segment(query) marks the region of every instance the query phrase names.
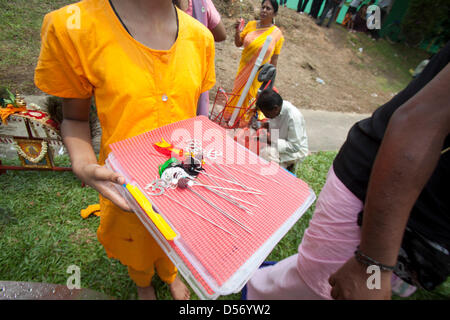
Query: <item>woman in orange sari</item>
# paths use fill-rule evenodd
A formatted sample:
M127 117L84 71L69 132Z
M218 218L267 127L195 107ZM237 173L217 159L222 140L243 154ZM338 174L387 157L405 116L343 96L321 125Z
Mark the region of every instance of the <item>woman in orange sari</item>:
M243 30L238 29L240 22L236 23L235 45L238 47L244 46L233 88L233 95L235 95L228 104L233 107L236 106L253 68L263 46L268 36L272 36L272 40L261 64L269 63L276 66L277 62L284 40L281 30L273 24L273 20L277 13L278 9L278 4L276 0L263 0L260 15L260 20L249 21ZM251 113L244 114L246 109L256 97L257 92L262 83L259 82L256 75L243 103L237 119L241 118L240 121L240 126L245 126L250 121ZM233 113L234 108L230 108L229 112Z

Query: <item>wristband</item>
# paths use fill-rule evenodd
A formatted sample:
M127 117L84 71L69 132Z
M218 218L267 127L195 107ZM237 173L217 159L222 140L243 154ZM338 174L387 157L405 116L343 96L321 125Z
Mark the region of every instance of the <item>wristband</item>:
M364 264L369 266L371 265L375 265L379 267L380 267L381 270L386 271L394 271L395 267L396 266L388 266L381 263L369 257L361 252L358 246L356 251L354 253L356 260Z

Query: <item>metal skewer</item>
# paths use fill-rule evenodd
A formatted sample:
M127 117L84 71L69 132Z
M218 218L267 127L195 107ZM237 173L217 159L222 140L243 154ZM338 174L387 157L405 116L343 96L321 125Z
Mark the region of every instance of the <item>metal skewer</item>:
M210 174L203 171L197 171L197 170L195 171L203 174L207 176L213 177L217 179L225 181L232 184L238 185L244 188L254 190L254 191L262 193L262 191L246 186L240 183L236 182L226 179Z
M247 175L252 177L257 180L264 182L265 182L264 180L248 173L244 171L238 169L231 166L230 166L223 164L225 166L232 169ZM260 176L261 176L260 174L255 171L252 170L248 168L246 169L248 170ZM277 182L275 183L279 184L281 183L273 179L269 181ZM268 180L267 177L266 179Z
M201 195L188 185L188 179L183 178L178 181L178 186L182 188L186 188L187 189L195 194L204 201L231 220L238 224L242 228L248 232L252 234L252 230L240 222L235 218L229 214L224 211L213 203Z
M236 201L233 199L229 198L226 196L217 192L217 191L213 189L208 186L200 184L195 183L192 185L197 185L205 187L208 190L212 192L223 199L233 204L234 205L250 214L254 214L248 208L240 204Z
M234 199L242 202L259 208L259 206L250 202L234 196L227 193L221 191L215 190L215 192L219 193L224 194L224 195Z
M225 175L229 177L234 181L237 183L239 183L239 181L235 179L232 175L228 173L221 168L217 164L213 163L210 165L213 166L218 170L220 171ZM249 190L247 186L243 185L242 186L243 188L247 190Z
M202 187L218 189L232 191L239 192L257 194L257 195L261 195L264 193L254 191L252 190L245 190L235 189L223 187L217 186L205 185L197 183L195 183L191 185L194 186L202 186Z
M210 166L215 168L234 181L238 183L241 182L230 173L232 172L228 172L220 167L217 163L213 162L210 164L212 165ZM255 194L255 196L256 198L261 200L260 196L257 194ZM247 190L249 190L247 186L243 185L242 186L243 188Z
M177 203L181 206L187 209L203 219L207 221L212 224L218 228L231 235L237 237L236 235L232 233L218 225L216 223L200 214L190 208L173 198L167 195L167 193L165 193L166 198L167 197L172 201L173 201Z
M228 197L239 201L245 203L249 204L253 206L258 207L258 206L250 202L237 197L223 191L215 190L215 192L220 193ZM206 177L213 183L217 186L219 186L217 183L212 177L216 177L216 176L209 174L207 174ZM201 183L204 183L198 178L197 176L197 181ZM253 212L248 211L249 214L253 214ZM246 188L246 186L242 185L240 185L244 188ZM203 173L205 173L204 171ZM228 179L227 181L229 181Z

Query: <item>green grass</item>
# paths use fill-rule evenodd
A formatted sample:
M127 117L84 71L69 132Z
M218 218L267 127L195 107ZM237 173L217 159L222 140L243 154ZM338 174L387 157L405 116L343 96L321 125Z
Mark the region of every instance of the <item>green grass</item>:
M391 44L384 39L373 41L367 34L359 32L355 33L348 33L343 26L338 25L337 29L343 33L347 43L347 47L358 53L358 61L351 61L350 63L359 67L371 70L376 78L380 88L386 92L397 92L405 88L411 80L411 76L410 69L415 69L418 64L423 60L429 58L430 54L419 48L410 48L403 44ZM359 48L363 48L363 54L359 54Z
M92 289L120 299L132 299L136 297L133 283L128 277L126 268L117 261L108 259L96 237L96 230L100 221L96 216L83 220L80 215L80 210L91 204L98 202L97 191L87 187L82 187L80 181L70 172L52 172L10 171L0 177L0 185L3 193L0 202L0 259L1 263L0 280L40 282L65 284L69 275L65 272L69 266L74 264L81 268L81 286Z
M69 265L78 265L81 270L81 286L97 291L117 299L136 299L137 293L134 284L128 275L126 267L116 260L107 257L103 248L96 238L96 233L99 223L99 217L92 215L86 219L81 219L80 210L98 201L97 193L89 187L82 187L80 181L70 172L9 171L0 177L0 189L2 193L0 200L0 262L0 281L10 281L42 282L65 285L69 276L66 272ZM309 184L317 196L324 185L328 170L337 152L319 152L306 158L296 175ZM314 204L277 245L266 260L278 261L296 253L297 248L312 216ZM433 292L419 291L408 299L448 299L450 295L450 280ZM156 276L152 282L160 299L171 299L167 285ZM57 161L58 166L69 166L68 157L60 157ZM239 293L219 298L225 300L241 299ZM15 160L2 160L4 164L15 165L20 164ZM193 299L199 298L192 292Z
M12 1L0 0L0 85L8 87L14 92L18 91L26 94L35 93L36 89L33 82L33 77L35 65L39 54L40 46L40 31L44 15L49 12L68 4L75 2L66 0L18 0Z
M81 268L81 285L119 299L135 299L137 295L133 282L129 279L126 268L116 260L107 258L102 246L97 240L96 233L100 219L93 215L85 220L80 217L80 210L98 201L98 196L93 189L81 186L80 181L70 172L53 172L10 171L0 177L0 188L3 192L0 202L0 241L2 266L0 273L0 280L42 282L60 284L65 284L69 275L66 271L68 266L75 264ZM307 158L297 174L308 183L317 195L325 181L326 174L335 154L334 152L324 152ZM288 233L280 242L267 259L278 261L295 253L304 231L312 214L312 207L305 215ZM155 277L153 283L160 299L171 299L167 285ZM70 164L66 157L58 158L58 166L66 166ZM219 298L222 299L240 299L239 293ZM3 164L18 165L18 161L10 160L3 160ZM193 299L197 298L193 292Z

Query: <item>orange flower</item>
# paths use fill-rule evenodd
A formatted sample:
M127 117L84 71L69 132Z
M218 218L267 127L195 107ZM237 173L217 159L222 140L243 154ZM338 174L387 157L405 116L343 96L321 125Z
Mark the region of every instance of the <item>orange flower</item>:
M8 104L6 108L0 108L0 116L2 121L6 126L7 122L7 118L12 114L24 111L28 110L27 109L26 107L15 107L11 104Z

